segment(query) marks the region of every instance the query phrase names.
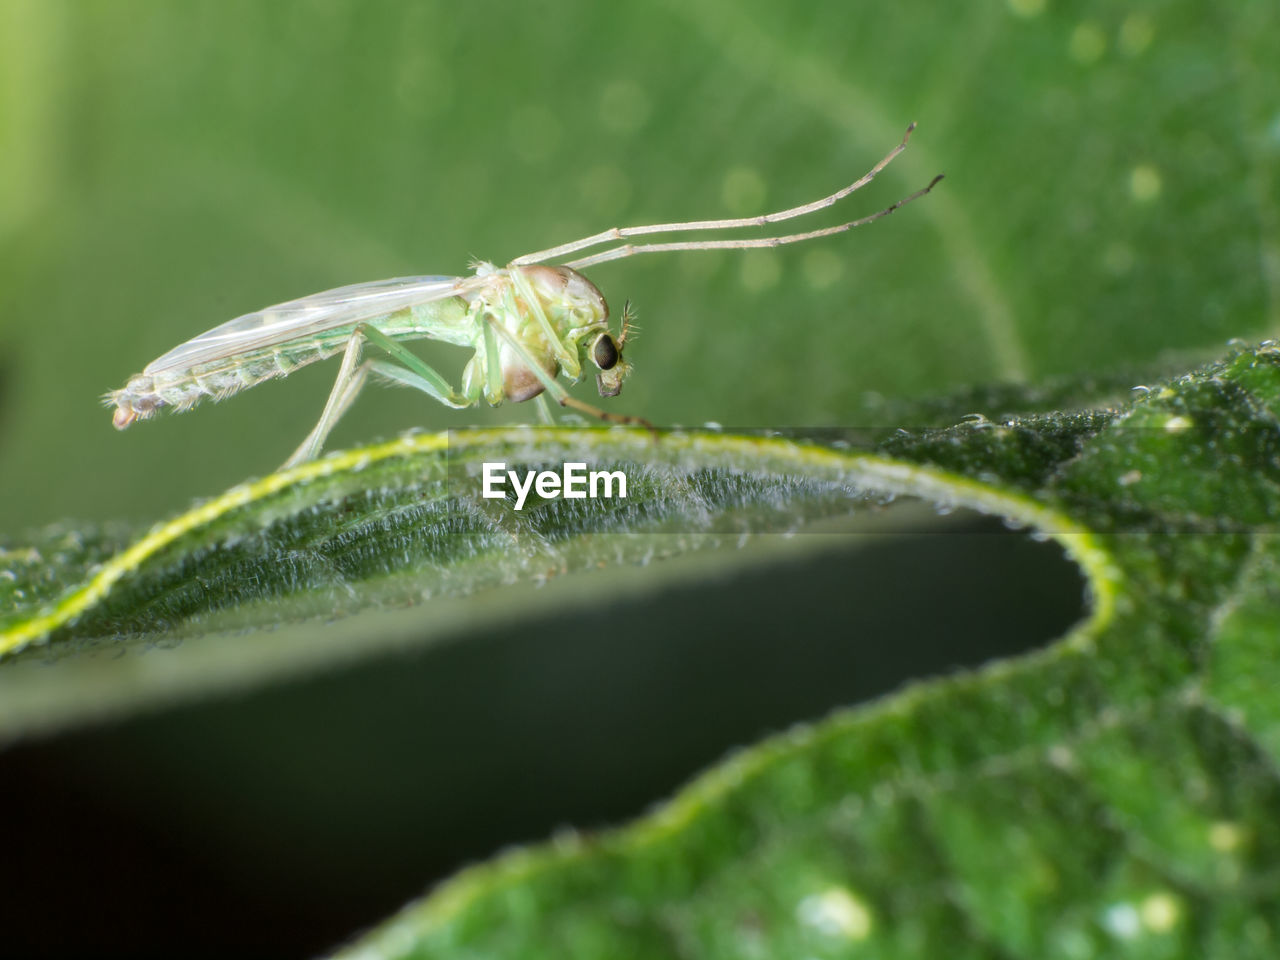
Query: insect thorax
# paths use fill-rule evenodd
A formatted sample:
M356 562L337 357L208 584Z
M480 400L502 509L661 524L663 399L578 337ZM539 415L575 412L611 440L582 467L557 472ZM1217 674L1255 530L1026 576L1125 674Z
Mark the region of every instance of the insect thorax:
M528 354L551 379L562 373L572 380L579 380L597 337L608 328L608 306L602 294L589 280L570 268L538 265L485 269L490 265L478 265L477 276L492 278L470 305L480 333L490 317L510 336L497 339L498 361L501 372L501 388L497 391L487 378L488 348L482 335L476 338L476 355L466 366L463 389L469 396L484 396L492 405L504 401L521 402L539 395L545 388L540 378L531 370L520 353Z

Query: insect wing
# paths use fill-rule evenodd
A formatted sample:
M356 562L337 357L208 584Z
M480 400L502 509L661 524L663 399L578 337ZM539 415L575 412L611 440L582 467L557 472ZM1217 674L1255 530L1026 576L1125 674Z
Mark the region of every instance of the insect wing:
M424 276L395 278L344 286L279 304L232 319L176 347L149 364L143 372L148 375L175 368L186 368L306 338L331 329L390 314L409 307L463 294L478 284L475 277Z

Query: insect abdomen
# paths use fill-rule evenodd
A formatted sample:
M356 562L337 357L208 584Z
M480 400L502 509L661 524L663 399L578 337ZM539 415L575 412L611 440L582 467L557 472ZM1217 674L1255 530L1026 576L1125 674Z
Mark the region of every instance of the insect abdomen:
M184 413L206 397L218 401L270 379L285 376L300 367L332 355L342 348L344 338L335 338L335 343L287 350L274 349L231 365L225 364L139 375L130 378L125 387L106 395L106 402L116 407L112 422L120 430L137 420L150 418L163 406Z

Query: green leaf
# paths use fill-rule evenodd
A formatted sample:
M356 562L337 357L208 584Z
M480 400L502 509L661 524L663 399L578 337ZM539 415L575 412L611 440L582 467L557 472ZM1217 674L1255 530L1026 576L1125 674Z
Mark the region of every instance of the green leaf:
M1026 498L946 472L812 442L701 433L668 434L656 439L643 430L519 429L412 435L395 442L348 451L234 488L126 542L119 531L51 529L36 543L7 547L8 575L1 583L0 654L32 661L23 672L0 673L0 732L181 695L374 653L412 629L421 642L456 630L456 615L440 606L501 585L557 579L577 571L739 545L748 534L798 530L825 517L859 514L857 530L892 530L893 517L876 506L887 495L911 495L1000 514L1043 528L1072 527ZM575 462L586 472L622 473L628 486L625 498L543 499L534 492L520 510L508 482L504 501L482 497L484 463L496 463L522 477ZM70 661L53 673L31 667L52 655L183 642L149 690L146 668L129 659ZM319 635L312 629L233 637L236 630L359 615ZM504 608L503 599L487 596L456 608L464 618ZM1099 563L1096 549L1072 537L1066 542L1083 563ZM397 616L400 607L432 600L426 617ZM1094 426L1084 418L1072 421L1076 435ZM519 599L505 605L519 616Z
M1094 598L1091 617L1043 654L927 684L753 747L705 775L652 815L627 828L597 836L570 834L468 870L338 956L369 958L456 956L1205 956L1263 957L1272 953L1271 922L1280 910L1280 712L1275 708L1277 611L1275 526L1280 510L1280 348L1266 344L1152 390L1110 418L1058 417L1011 423L974 422L891 441L900 463L874 462L920 492L1001 510L1061 540L1088 572Z
M1280 39L1272 0L1217 5L1171 0L1133 7L1082 0L943 5L642 0L634 4L476 5L436 2L154 3L9 0L0 12L0 529L10 533L0 565L22 573L22 604L55 607L155 519L278 463L314 423L334 371L322 364L232 401L116 434L94 398L176 343L245 310L342 283L407 273L462 272L472 253L498 260L610 225L753 213L811 199L866 170L914 119L921 125L908 153L841 208L867 213L945 171L939 190L901 215L826 244L751 254L638 258L591 273L613 303L635 301L644 327L620 409L663 423L793 428L806 425L947 426L976 411L995 422L888 439L875 452L925 471L960 475L1071 516L1126 574L1106 644L1133 648L1110 659L1046 654L1068 673L1003 710L959 700L945 721L1015 739L1039 702L1076 694L1073 669L1106 678L1108 689L1081 706L1120 731L1094 748L1104 757L1163 756L1165 779L1097 761L1041 777L1030 740L1031 785L1007 799L965 780L970 807L892 804L881 839L850 855L887 865L872 887L920 880L921 897L898 899L899 915L964 919L945 944L904 935L903 953L1008 955L988 927L1020 923L1027 939L1073 920L1017 912L1001 886L1046 898L1086 872L1012 871L1039 842L1096 841L1089 877L1119 884L1106 844L1130 851L1151 872L1203 823L1160 803L1183 794L1210 803L1216 783L1251 783L1256 756L1220 750L1223 740L1272 748L1275 556L1246 522L1270 514L1269 472L1256 439L1197 427L1148 396L1117 426L1105 415L1008 420L1007 414L1088 408L1219 353L1225 339L1277 329ZM711 583L751 550L553 578L542 590L518 584L410 609L372 608L328 626L242 632L253 606L213 610L172 591L110 619L102 606L0 671L0 730L23 733L283 675L504 620L514 633L550 610L566 610L589 630L605 629L616 592L663 602L661 584L696 574ZM1107 902L1102 954L1273 955L1265 844L1229 816L1210 825L1206 877L1242 861L1236 893L1177 879L1192 915L1159 893ZM511 422L511 409L454 414L394 391L368 391L341 426L334 446L350 446L406 428ZM154 628L166 609L188 637L175 654L115 657L112 643L46 667L41 657L93 645L105 630ZM1212 703L1238 705L1195 743L1234 770L1202 777L1183 731L1197 691L1175 668L1193 659ZM954 845L1004 812L1018 825L1025 797L1034 815L1023 834L996 844L1002 824L932 858L899 859L894 840L945 822ZM931 729L912 730L885 767L887 793L936 762ZM860 930L858 901L804 896L806 918ZM248 783L225 791L225 834L253 846ZM1220 403L1227 423L1262 415L1202 378L1195 410ZM651 941L663 955L692 951L679 905ZM994 577L973 603L1036 602L1024 581ZM1192 691L1162 714L1122 687L1151 675L1159 690ZM126 526L76 524L34 537L16 532L64 516L130 519ZM101 884L78 899L66 869L50 902L100 907ZM1189 914L1199 923L1195 948L1152 929ZM764 951L751 911L738 913L739 955ZM1071 807L1082 771L1104 770L1093 806ZM1097 942L1064 934L1038 954L1079 956ZM382 572L356 591L396 603L394 576ZM775 571L786 550L771 541L757 561ZM386 720L361 745L370 751L393 736ZM132 569L100 600L124 603ZM1148 719L1161 744L1125 735ZM979 678L973 701L1009 693ZM422 347L452 373L463 358ZM132 769L106 750L104 763L127 779ZM257 597L266 620L289 603ZM315 615L315 598L283 613ZM186 837L211 835L194 819Z
M1266 923L1280 907L1280 713L1274 708L1276 611L1274 526L1280 515L1280 349L1270 343L1144 391L1119 411L1044 415L890 435L874 451L794 439L604 430L497 430L407 437L248 483L160 526L108 561L104 538L90 538L49 558L10 548L25 564L14 582L40 600L5 622L9 646L41 625L43 653L104 638L202 635L207 649L230 643L226 626L314 615L344 589L356 623L423 590L461 595L513 580L718 546L746 531L787 528L849 510L875 517L886 493L995 513L1058 542L1088 576L1091 615L1046 652L912 689L752 747L706 774L649 817L605 835L567 834L467 871L339 955L357 957L497 956L842 955L1107 955L1200 956L1232 944L1235 956L1267 955ZM519 512L476 495L484 460L542 469L577 458L626 473L636 484L626 500L543 500ZM297 666L317 652L258 634L253 641ZM1 699L10 725L34 722L10 686ZM57 592L48 586L68 570L93 564L86 582ZM329 642L360 652L352 632L339 630ZM243 671L247 647L231 645Z

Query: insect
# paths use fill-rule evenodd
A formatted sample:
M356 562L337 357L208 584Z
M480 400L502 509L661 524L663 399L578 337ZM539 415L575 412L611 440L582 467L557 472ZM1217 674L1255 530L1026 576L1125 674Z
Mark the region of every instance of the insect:
M774 213L745 218L658 224L618 228L515 258L505 268L478 261L471 277L405 277L346 286L289 301L232 319L170 350L103 400L114 408L113 425L120 430L167 407L181 413L207 397L217 400L341 352L341 367L318 423L283 466L293 466L315 458L333 428L373 373L393 384L415 388L453 409L537 398L542 416L551 419L545 397L606 421L652 426L641 418L607 412L571 396L556 376L577 383L589 365L595 368L598 391L603 398L618 395L631 367L622 356L631 327L630 309L624 308L617 337L611 330L609 308L601 291L578 271L603 262L656 252L772 247L829 236L869 223L928 193L942 177L879 212L838 225L805 232L759 238L674 241L632 244L630 238L677 232L714 231L778 223L822 210L866 185L904 149L915 126L913 122L899 144L857 181L820 200ZM431 339L472 348L458 388L401 344L415 339ZM612 241L625 241L611 248L554 265L548 263ZM387 358L361 360L365 346L378 348Z

